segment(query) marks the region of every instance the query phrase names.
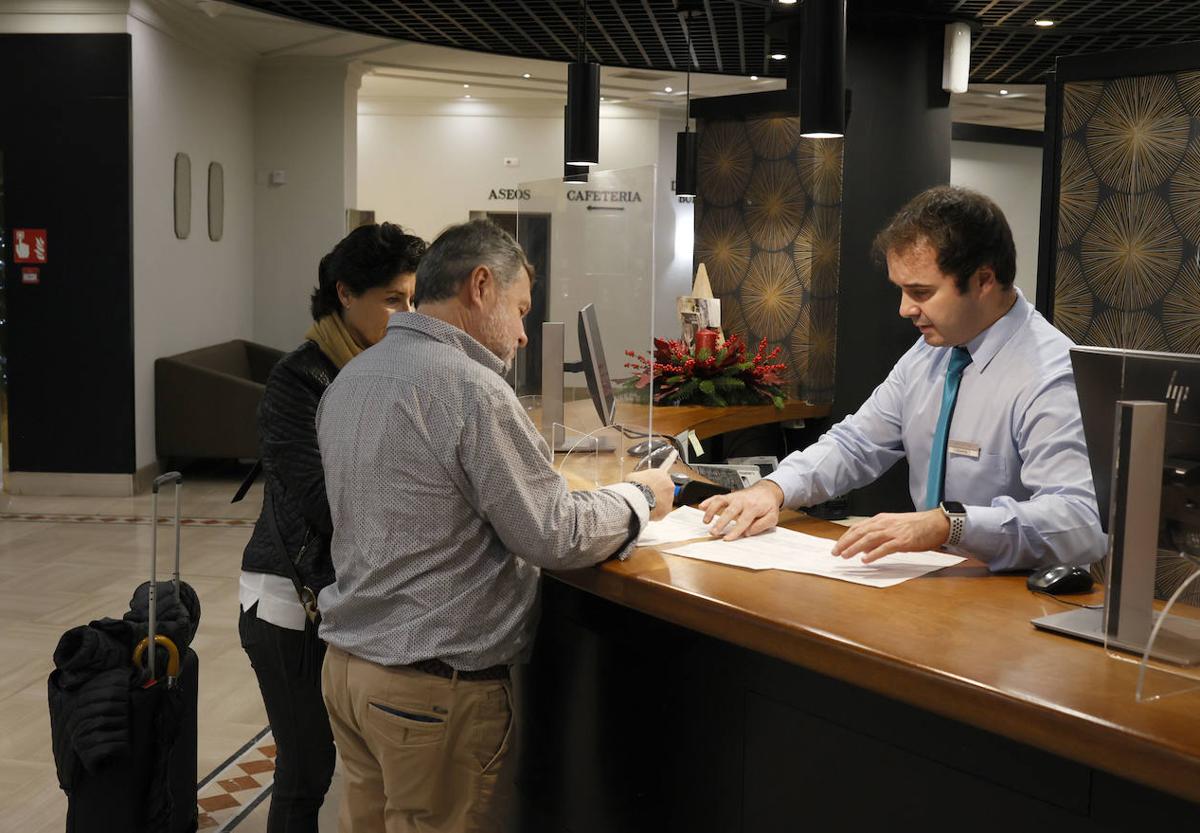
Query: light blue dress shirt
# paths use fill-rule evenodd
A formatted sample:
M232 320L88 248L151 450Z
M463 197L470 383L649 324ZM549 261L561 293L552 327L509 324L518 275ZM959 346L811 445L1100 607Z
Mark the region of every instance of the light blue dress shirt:
M967 516L962 540L952 551L982 559L992 571L1044 566L1056 563L1083 564L1098 560L1106 552L1106 537L1101 528L1069 354L1071 341L1047 322L1019 292L1014 306L992 326L965 345L973 359L964 372L950 429L945 479L945 499L964 503ZM928 346L922 338L904 355L858 411L838 423L809 448L789 455L769 478L783 490L785 507L800 507L819 503L874 481L905 455L908 459L910 493L915 507L925 504L931 450L951 348Z

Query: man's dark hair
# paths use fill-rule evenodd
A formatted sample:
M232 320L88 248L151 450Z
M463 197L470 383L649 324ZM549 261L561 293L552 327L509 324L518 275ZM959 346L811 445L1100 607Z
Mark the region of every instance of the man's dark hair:
M481 265L488 267L502 287L513 283L524 269L533 281L535 271L526 258L522 249L512 236L491 221L475 220L463 224L452 226L443 231L431 245L416 274L415 304L420 304L453 297L473 271Z
M991 266L999 283L1006 288L1014 283L1016 268L1016 253L1011 231L1002 211L994 201L979 192L958 186L945 185L931 188L916 196L900 210L874 240L873 252L878 262L886 267L887 252L903 253L925 240L936 251L939 271L956 277L956 285L960 293L967 291L970 277L982 266Z
M421 238L407 234L398 224L386 223L360 226L349 233L319 262L318 285L311 295L311 313L314 320L338 311L340 306L336 285L341 281L355 297L372 288L389 285L398 275L415 272L428 247Z

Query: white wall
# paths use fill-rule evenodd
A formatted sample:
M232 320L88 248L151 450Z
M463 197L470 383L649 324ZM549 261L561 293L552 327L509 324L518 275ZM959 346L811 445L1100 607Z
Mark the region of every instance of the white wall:
M134 2L127 23L132 42L133 257L136 459L139 469L155 460L153 361L159 357L251 335L253 315L254 196L253 191L253 72L249 57L225 50L164 17L157 3ZM190 155L192 171L191 234L185 240L175 238L173 216L173 160L177 151ZM218 161L224 168L224 235L218 243L209 239L207 189L209 163Z
M1017 252L1017 270L1016 283L1028 300L1033 301L1036 292L1041 193L1042 153L1041 148L965 141L951 141L951 183L975 189L993 198L1003 211L1011 227Z
M255 217L253 331L255 340L283 349L296 348L311 323L309 296L316 283L319 260L345 235L347 199L353 198L355 184L347 182L347 172L353 172L354 142L354 107L346 102L355 96L360 76L357 69L341 64L316 60L288 61L260 65L255 78L254 143ZM270 171L284 171L287 184L269 185Z
M484 101L443 102L396 98L360 99L358 129L358 208L375 210L377 220L398 223L430 241L446 226L466 221L470 211L517 211L516 201L488 199L493 190L517 188L518 184L562 177L563 125L560 103L494 104ZM659 163L656 113L606 105L602 107L600 135L600 170L615 170ZM505 157L517 157L519 167L505 167Z
M681 127L679 115L610 105L602 106L599 171L622 171L657 166L654 188L641 172L601 185L598 178L575 189L636 187L646 202L626 206L627 220L642 219L652 232L636 245L646 250L644 266L639 252L618 251L623 241L609 241L616 217L583 214L587 207L563 201L568 186L561 184L563 136L560 102L423 101L405 98L363 98L359 101L359 208L375 209L377 219L399 223L430 241L446 226L467 220L471 211L509 212L519 210L562 211L571 222L554 224L551 254L557 292L551 300L550 319L569 322L569 343L573 337L573 311L586 302L595 301L601 317L611 373L623 375L624 348L648 349L650 332L678 338L675 298L690 291L693 206L679 203L671 190L675 163L675 134ZM647 297L630 307L628 299L641 291L635 285L652 270L655 278L654 323L651 327ZM528 203L491 198L493 192L546 181ZM619 303L591 285L628 274L629 294ZM505 157L517 157L519 167L505 167ZM632 246L639 227L624 243Z
M135 436L136 466L140 468L155 461L153 363L156 357L252 334L253 196L252 186L253 96L251 57L228 47L200 17L160 0L0 0L0 31L12 33L127 33L131 36L132 92L131 100ZM188 240L175 239L173 221L173 159L177 152L188 153L192 163L192 233ZM222 162L225 175L225 236L220 243L207 239L207 169L210 161Z

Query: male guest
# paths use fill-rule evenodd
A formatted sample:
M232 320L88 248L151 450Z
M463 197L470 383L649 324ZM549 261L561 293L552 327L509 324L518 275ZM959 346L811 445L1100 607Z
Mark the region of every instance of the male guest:
M899 310L922 334L857 412L838 423L809 448L789 455L777 471L753 487L702 503L714 533L730 540L774 528L780 508L810 506L872 482L903 457L908 458L914 512L878 515L851 526L835 544L834 554L847 558L860 554L867 563L892 553L942 548L983 559L992 571L1097 561L1105 550L1069 356L1070 340L1049 324L1015 288L1015 248L1006 219L994 201L969 189L941 185L916 196L876 238L874 248L901 294Z
M347 779L340 811L340 832L497 830L503 817L502 778L514 732L509 668L529 651L534 634L539 568L580 568L629 551L646 520L662 518L671 508L674 484L662 470L633 474L628 481L590 492L571 492L552 466L552 454L502 376L526 338L522 321L530 306L532 270L515 240L492 223L477 221L449 228L432 244L417 270L415 296L419 312L394 315L383 340L347 364L327 391L317 414L318 434L334 530L331 551L337 580L320 594L321 636L329 645L321 684Z

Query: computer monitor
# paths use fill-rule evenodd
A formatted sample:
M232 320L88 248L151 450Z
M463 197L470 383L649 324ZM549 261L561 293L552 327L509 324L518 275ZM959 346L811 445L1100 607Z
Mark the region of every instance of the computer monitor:
M1179 354L1096 347L1075 347L1070 351L1101 521L1106 532L1110 531L1110 496L1114 450L1114 424L1116 405L1119 400L1161 401L1167 404L1162 505L1160 516L1159 547L1200 557L1200 355Z
M1160 565L1164 560L1174 566L1184 558L1194 562L1200 557L1200 378L1200 356L1094 347L1075 347L1070 351L1101 523L1109 534L1107 591L1103 611L1085 607L1035 618L1032 624L1041 629L1098 642L1125 652L1143 653L1177 666L1200 665L1200 620L1154 612L1154 597L1174 588L1156 587ZM1197 387L1197 397L1191 397L1191 387Z
M582 368L592 400L603 426L611 426L613 422L616 401L601 339L597 315L593 304L587 304L578 312L578 337Z

